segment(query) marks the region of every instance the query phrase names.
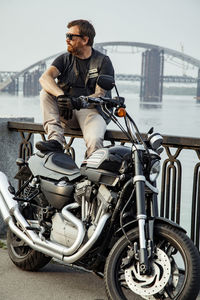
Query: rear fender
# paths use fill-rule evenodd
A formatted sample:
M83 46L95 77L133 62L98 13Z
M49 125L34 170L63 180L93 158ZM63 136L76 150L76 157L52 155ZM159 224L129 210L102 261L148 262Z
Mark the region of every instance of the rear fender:
M186 233L186 230L183 228L178 224L168 219L161 217L155 217L157 218L153 218L150 220L154 222L154 224L166 224L170 225L175 228L177 228L183 232ZM123 227L125 231L126 232L137 227L138 227L138 222L136 219L125 224ZM119 237L123 235L123 232L121 228L119 228L115 233L115 235Z

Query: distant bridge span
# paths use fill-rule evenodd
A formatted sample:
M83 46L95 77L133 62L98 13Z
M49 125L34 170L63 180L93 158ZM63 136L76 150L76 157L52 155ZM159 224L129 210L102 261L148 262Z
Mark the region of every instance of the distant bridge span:
M198 68L200 68L200 60L199 60L181 52L171 49L156 45L152 44L135 42L117 41L113 41L115 42L107 42L97 43L96 42L95 47L98 48L110 46L128 46L132 47L148 49L150 50L154 49L160 51L164 51L164 54L167 54L177 58L190 64Z
M114 42L109 42L95 43L94 48L101 50L106 50L107 47L112 46L127 46L131 47L142 48L148 50L156 50L160 52L163 51L164 56L165 54L179 59L200 69L200 60L197 59L181 52L153 44L135 42L117 41L112 41ZM4 89L16 79L35 68L40 66L44 64L48 61L65 52L60 52L55 54L41 60L16 73L8 78L2 82L0 82L0 91Z

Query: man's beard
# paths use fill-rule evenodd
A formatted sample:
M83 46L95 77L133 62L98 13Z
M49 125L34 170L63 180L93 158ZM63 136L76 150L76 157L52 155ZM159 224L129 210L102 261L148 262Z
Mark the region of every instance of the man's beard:
M72 47L71 45L68 45L67 49L69 53L73 54L71 55L77 55L75 56L80 55L82 54L82 51L76 47Z

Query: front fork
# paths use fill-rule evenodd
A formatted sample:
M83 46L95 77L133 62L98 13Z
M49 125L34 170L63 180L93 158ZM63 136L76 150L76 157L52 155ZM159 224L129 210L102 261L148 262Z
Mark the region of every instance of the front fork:
M137 216L139 232L139 250L135 249L135 251L138 251L139 255L140 274L148 274L149 270L149 251L151 251L152 247L149 243L153 244L152 243L153 237L152 226L149 226L151 229L148 235L150 234L149 238L150 238L147 245L146 233L147 223L147 217L145 203L145 178L141 161L143 161L144 149L142 145L138 145L133 148L133 153L135 165L135 175L133 179L133 182L135 186L136 190L136 198L137 212Z

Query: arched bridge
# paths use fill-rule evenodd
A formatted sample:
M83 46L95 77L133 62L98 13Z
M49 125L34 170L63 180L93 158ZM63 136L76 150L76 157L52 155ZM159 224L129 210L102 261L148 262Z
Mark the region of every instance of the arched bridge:
M199 60L181 52L175 50L160 46L152 44L136 42L116 41L112 41L114 42L107 42L97 43L96 42L95 47L101 49L106 49L107 47L111 47L116 46L114 47L122 46L126 46L138 48L142 48L148 50L155 50L161 52L163 51L164 54L173 57L177 58L194 66L198 68L200 68L200 60Z
M163 82L171 82L192 83L197 82L197 97L200 97L200 60L197 59L181 52L157 45L144 43L132 42L112 41L114 42L107 42L97 43L93 46L100 51L106 53L111 49L116 52L118 47L130 47L142 50L142 70L141 75L125 74L116 74L116 79L125 80L140 81L141 83L140 96L142 101L162 101L162 90ZM64 52L60 52L39 61L19 72L11 74L11 76L4 76L3 72L0 72L0 91L12 86L11 90L18 90L18 81L19 77L23 77L23 87L25 95L31 95L38 94L40 87L38 83L38 80L41 74L46 68L46 63ZM185 76L163 76L164 60L174 59L175 58L180 62L184 62L198 69L198 77L196 78Z

